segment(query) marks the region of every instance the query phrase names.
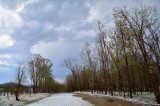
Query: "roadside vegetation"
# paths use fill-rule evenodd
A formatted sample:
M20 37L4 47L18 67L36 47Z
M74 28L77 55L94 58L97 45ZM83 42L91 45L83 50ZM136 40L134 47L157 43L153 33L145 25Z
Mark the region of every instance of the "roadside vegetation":
M52 62L48 59L43 58L41 55L37 54L31 54L31 55L26 63L21 63L18 65L15 77L15 83L11 82L10 82L0 85L0 95L4 95L3 96L7 95L8 100L14 97L11 95L15 95L15 99L18 101L21 101L21 99L19 99L21 95L26 95L26 94L31 97L32 94L43 93L53 93L64 92L65 90L65 85L58 82L54 80L54 76L52 74L52 66L53 66ZM24 85L27 83L30 82L28 85Z
M128 97L133 98L133 95L139 93L143 94L143 92L153 92L154 95L158 104L160 104L160 43L160 28L159 15L156 9L152 7L140 6L131 10L124 8L117 8L113 9L113 22L114 24L110 31L107 31L104 23L100 22L97 22L97 27L96 32L97 36L95 45L87 43L84 47L81 54L81 60L78 62L73 59L69 58L64 60L65 65L73 74L68 75L66 79L67 91L88 91L109 94L113 96L115 92L124 97L124 98Z

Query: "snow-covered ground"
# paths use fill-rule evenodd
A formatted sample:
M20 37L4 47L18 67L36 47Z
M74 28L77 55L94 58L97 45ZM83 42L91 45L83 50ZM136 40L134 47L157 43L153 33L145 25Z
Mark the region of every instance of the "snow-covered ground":
M25 105L28 106L94 106L88 102L84 100L83 101L81 97L72 96L75 94L67 93L60 93L58 94L54 94L51 96L41 100L33 103L31 104Z
M133 98L131 98L127 97L127 93L126 96L126 98L123 98L123 94L122 96L119 96L118 92L116 92L115 91L114 96L108 95L97 93L85 92L81 92L78 91L74 93L82 93L96 96L103 97L103 96L108 97L115 98L123 100L129 101L133 103L140 104L147 106L160 106L160 104L158 104L157 105L156 100L153 93L147 92L143 92L142 95L140 93L136 95L133 95Z
M39 93L37 94L32 94L31 98L30 95L21 95L20 100L23 100L21 101L17 101L15 100L15 96L10 96L9 101L8 101L7 97L1 96L0 97L0 106L22 106L26 103L36 100L40 99L39 101L26 105L27 106L94 106L87 101L81 99L83 98L79 97L73 95L76 95L72 93L65 93L53 94L52 96L48 97L47 96L49 96L49 94L45 93ZM123 100L129 101L134 103L141 104L145 106L160 106L160 103L159 105L157 104L154 96L153 93L147 92L143 93L141 96L140 92L138 95L133 95L133 98L128 98L130 97L123 98L123 96L119 96L118 93L114 93L114 96L107 95L98 93L93 93L93 94L90 92L75 92L78 93L82 93L97 96L101 97L105 96L106 97L117 98ZM43 98L45 99L41 99L42 97ZM46 96L47 98L45 98Z
M5 96L0 96L0 106L21 106L25 104L26 103L36 100L43 98L44 98L50 95L51 94L45 93L39 93L35 94L32 94L31 96L28 94L26 94L20 95L19 99L22 101L17 101L15 100L15 96L14 95L10 96L9 97L9 101L8 98Z

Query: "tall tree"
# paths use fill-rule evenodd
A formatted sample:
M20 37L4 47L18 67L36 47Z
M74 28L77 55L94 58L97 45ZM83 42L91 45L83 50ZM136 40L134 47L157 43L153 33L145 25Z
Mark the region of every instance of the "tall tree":
M53 65L51 61L42 57L41 55L37 54L32 54L28 63L28 70L32 84L33 89L33 93L40 92L46 92L46 86L44 84L46 81L47 79L49 82L48 78L53 77L52 74L52 67Z
M93 54L93 50L91 49L91 45L90 45L87 43L86 43L81 53L81 57L83 61L84 65L89 72L90 86L92 88L89 88L93 91L92 92L96 90L96 84L95 86L96 80L96 76L97 64L95 60L95 58Z
M100 70L104 71L103 72L104 85L105 89L104 87L106 94L108 90L110 91L111 95L113 95L112 86L112 82L110 72L110 66L109 61L110 63L110 59L109 55L110 57L108 50L108 46L106 40L107 40L106 35L106 30L104 26L101 22L99 22L97 23L98 29L97 35L98 33L97 41L97 49L99 57L100 65Z

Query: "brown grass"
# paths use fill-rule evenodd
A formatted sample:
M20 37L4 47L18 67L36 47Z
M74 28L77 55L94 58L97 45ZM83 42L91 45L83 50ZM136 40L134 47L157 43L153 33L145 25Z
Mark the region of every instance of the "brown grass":
M142 105L135 104L128 101L120 100L115 98L105 97L92 96L87 94L79 93L75 93L76 95L74 96L78 96L83 98L82 99L87 101L96 106L140 106Z

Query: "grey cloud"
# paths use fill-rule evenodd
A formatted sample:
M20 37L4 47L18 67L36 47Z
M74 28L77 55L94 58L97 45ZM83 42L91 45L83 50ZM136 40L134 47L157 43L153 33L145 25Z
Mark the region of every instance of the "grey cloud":
M79 53L81 50L81 48L86 41L93 43L95 42L95 35L94 31L96 27L96 22L98 18L107 24L105 25L109 28L112 24L112 9L115 7L121 7L126 6L130 8L143 3L147 5L153 6L157 6L159 8L160 0L152 0L154 1L146 0L124 0L122 3L122 0L64 0L33 0L37 2L32 2L28 4L19 12L16 11L17 6L21 4L25 4L28 0L12 0L12 2L9 0L0 0L0 6L4 7L15 12L15 13L19 15L23 22L23 24L19 27L14 28L12 32L10 32L10 36L15 40L15 44L11 47L4 49L0 49L0 54L6 54L8 53L12 55L17 55L9 60L5 60L11 63L17 63L22 61L26 59L29 55L31 51L31 48L36 47L35 52L41 53L43 55L48 58L51 58L54 64L54 70L53 74L59 78L63 79L68 73L67 69L61 67L62 62L65 57L79 58ZM14 74L15 67L6 70L5 72L6 77L8 72L10 76ZM64 39L64 42L58 43L59 38ZM8 80L2 77L0 73L0 80ZM43 49L42 44L46 46ZM40 51L48 51L45 53ZM4 70L2 68L0 65L0 69Z

